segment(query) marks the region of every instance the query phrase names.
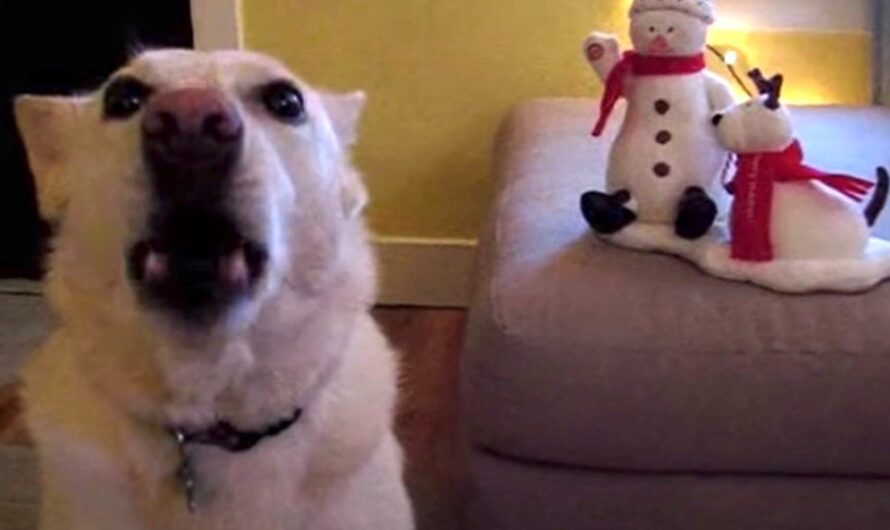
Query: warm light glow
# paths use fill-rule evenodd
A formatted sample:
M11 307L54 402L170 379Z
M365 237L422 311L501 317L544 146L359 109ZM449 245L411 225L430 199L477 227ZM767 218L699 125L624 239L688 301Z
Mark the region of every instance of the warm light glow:
M727 16L721 14L716 21L715 28L718 30L728 30L747 31L751 31L757 28L757 24L753 21L743 18Z
M798 90L791 90L782 98L784 102L789 105L825 105L836 104L836 100L829 97L822 91L818 89L803 88Z
M724 62L730 66L734 66L738 62L739 56L738 52L734 50L728 50L724 56Z

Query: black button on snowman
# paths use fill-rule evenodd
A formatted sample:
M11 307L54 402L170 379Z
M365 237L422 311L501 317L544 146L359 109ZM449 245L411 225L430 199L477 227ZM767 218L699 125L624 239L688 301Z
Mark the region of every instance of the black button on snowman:
M670 165L664 162L658 162L653 169L653 171L657 177L664 178L670 175L671 170ZM666 100L660 99L655 104L655 109L658 114L665 115L670 111L670 104ZM659 131L655 139L659 145L665 145L669 140L671 136L670 131Z
M662 178L669 176L671 172L671 168L669 164L663 162L659 162L654 166L653 171L656 176Z
M582 197L582 212L593 229L600 234L615 234L635 222L673 225L676 235L686 239L696 239L706 234L720 215L727 212L729 199L720 180L730 154L717 142L710 116L734 103L727 82L705 69L704 54L708 26L715 21L711 0L635 0L631 9L631 39L635 49L622 54L616 37L595 33L584 42L587 59L606 85L595 136L602 135L615 103L621 98L627 99L627 110L623 124L612 147L607 172L607 190L589 192Z

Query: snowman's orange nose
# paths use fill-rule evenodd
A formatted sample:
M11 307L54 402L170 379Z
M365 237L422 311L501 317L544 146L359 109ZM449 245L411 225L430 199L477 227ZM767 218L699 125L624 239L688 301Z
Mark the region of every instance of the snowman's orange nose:
M660 35L651 41L649 48L651 53L663 53L669 51L670 46L667 40L663 35Z

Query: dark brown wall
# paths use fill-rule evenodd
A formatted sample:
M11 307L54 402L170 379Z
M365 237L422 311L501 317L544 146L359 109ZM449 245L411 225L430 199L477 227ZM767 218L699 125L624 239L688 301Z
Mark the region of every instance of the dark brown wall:
M39 275L41 252L47 230L37 216L33 188L11 112L11 98L20 93L66 93L93 88L125 61L130 51L141 46L192 46L192 34L188 0L121 0L102 2L87 0L6 0L0 8L0 34L6 35L0 73L0 277Z

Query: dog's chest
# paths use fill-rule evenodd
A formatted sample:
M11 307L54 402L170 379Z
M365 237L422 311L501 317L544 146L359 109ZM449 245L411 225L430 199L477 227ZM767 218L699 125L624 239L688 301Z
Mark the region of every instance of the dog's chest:
M175 476L168 477L168 494L164 502L173 517L171 530L201 530L205 529L224 530L241 530L249 528L260 528L272 530L296 530L304 527L304 518L311 512L303 486L307 470L307 458L298 433L288 433L279 439L267 441L252 451L234 454L218 448L201 447L188 449L188 457L194 482L193 509L189 509L187 496L182 480Z

